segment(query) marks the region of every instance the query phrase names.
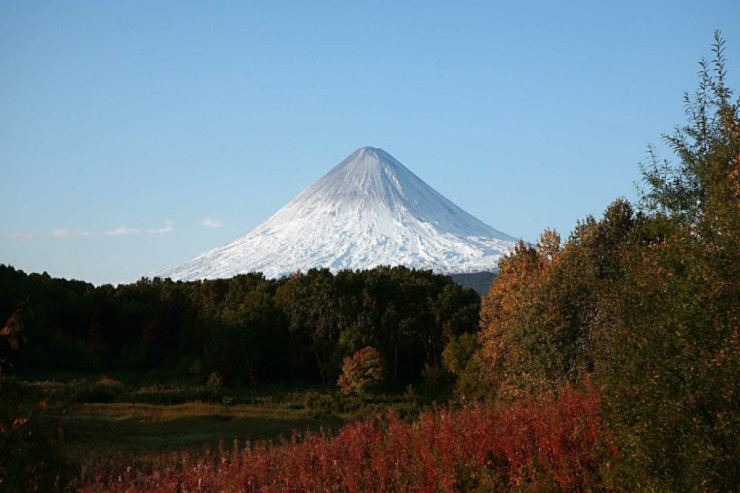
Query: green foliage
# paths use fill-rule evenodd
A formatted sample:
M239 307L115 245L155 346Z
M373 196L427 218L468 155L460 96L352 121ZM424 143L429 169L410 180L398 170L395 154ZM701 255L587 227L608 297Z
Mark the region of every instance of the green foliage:
M454 375L461 375L465 370L469 362L480 345L477 334L471 333L464 333L450 340L445 348L442 355L444 368Z
M299 381L329 384L338 378L344 357L369 344L378 349L386 362L390 381L396 382L419 381L425 365L441 366L441 353L451 336L475 331L480 300L472 290L462 288L447 277L400 267L381 267L369 271L333 273L316 269L280 280L267 280L260 274L241 275L227 280L184 282L148 278L129 285L95 287L90 284L25 273L0 264L0 316L9 317L26 298L35 315L24 328L29 344L9 354L9 362L23 372L60 371L87 373L164 370L177 379L203 379L217 371L227 384L253 386L272 382Z
M688 122L676 128L674 133L663 137L680 160L676 165L666 160L660 163L651 148L649 165L641 167L646 187L642 190L642 203L649 210L661 213L692 226L696 226L710 237L731 233L737 238L738 229L723 228L722 224L728 221L737 227L737 201L740 196L740 163L738 159L738 148L740 144L740 131L738 127L740 100L733 100L733 92L727 85L725 43L719 32L715 32L712 61L700 60L699 86L693 96L685 94L684 105Z
M740 380L740 257L740 105L726 85L724 41L716 34L712 62L701 61L699 88L693 97L685 96L688 123L666 137L680 161L678 165L653 166L643 171L647 187L642 200L652 215L647 233L653 236L645 247L631 251L625 262L629 274L602 305L606 317L612 321L599 335L601 351L600 377L607 385L609 419L625 445L625 450L638 464L624 472L635 485L649 485L658 489L729 490L740 484L740 442Z
M457 377L455 384L455 395L463 402L474 400L483 401L490 400L492 396L492 389L488 382L480 376L484 373L483 364L477 354L467 362L463 371Z
M490 385L480 378L482 373L479 357L476 356L481 347L478 333L463 333L449 341L443 352L443 366L446 371L454 376L455 382L455 394L464 401L470 399L484 399L491 391Z
M350 357L344 358L342 369L342 373L338 379L337 384L345 395L356 394L364 394L375 387L382 381L383 375L383 366L382 359L379 352L375 348L368 346L357 351Z
M441 403L449 401L453 395L455 387L455 376L448 371L444 366L431 366L427 365L422 373L422 379L417 387L408 386L408 390L415 396L418 390L418 397L422 399Z

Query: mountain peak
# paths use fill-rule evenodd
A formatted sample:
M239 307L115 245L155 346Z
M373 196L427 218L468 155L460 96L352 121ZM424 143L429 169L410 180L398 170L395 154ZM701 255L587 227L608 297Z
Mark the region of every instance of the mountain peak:
M159 275L183 280L229 277L245 272L261 271L268 277L278 277L299 270L305 270L315 267L327 267L333 270L370 268L380 265L403 265L446 273L463 273L495 270L500 257L514 248L516 240L490 227L463 210L436 191L383 149L361 146L315 183L307 188L266 221L246 235L225 246L215 249Z
M385 165L393 167L404 166L383 149L366 146L357 149L338 165L337 168L344 166L356 167Z
M388 153L382 149L369 146L364 146L359 148L354 152L352 154L358 153L362 154L366 154L373 155L377 156L382 153L383 154L388 155Z

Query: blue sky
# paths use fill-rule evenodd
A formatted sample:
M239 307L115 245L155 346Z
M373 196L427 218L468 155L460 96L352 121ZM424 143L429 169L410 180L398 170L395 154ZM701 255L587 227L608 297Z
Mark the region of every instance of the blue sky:
M740 1L534 2L241 2L0 1L0 159L4 204L0 220L0 262L26 270L99 283L129 281L182 262L248 232L361 145L381 147L454 202L497 229L533 241L545 227L557 228L565 237L581 217L600 214L615 197L636 198L634 188L648 143L660 144L660 136L684 121L682 95L695 89L699 58L709 56L714 29L721 29L726 39L731 87L740 88Z

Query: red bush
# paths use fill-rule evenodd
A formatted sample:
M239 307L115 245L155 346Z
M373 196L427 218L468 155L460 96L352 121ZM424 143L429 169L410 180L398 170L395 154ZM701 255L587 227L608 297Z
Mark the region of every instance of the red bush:
M194 460L186 454L163 457L144 468L129 468L117 474L103 473L105 466L85 472L75 486L84 492L194 491L203 492L230 491L258 492L312 491L381 492L412 491L416 492L463 491L480 487L493 489L522 486L538 489L589 490L598 488L607 458L615 454L611 438L602 426L599 416L600 394L595 388L582 391L562 387L557 398L550 396L537 402L531 401L501 412L496 412L478 405L461 409L441 408L425 413L414 423L401 422L392 412L383 418L347 424L336 436L309 433L279 444L263 443L241 446L235 441L232 450Z

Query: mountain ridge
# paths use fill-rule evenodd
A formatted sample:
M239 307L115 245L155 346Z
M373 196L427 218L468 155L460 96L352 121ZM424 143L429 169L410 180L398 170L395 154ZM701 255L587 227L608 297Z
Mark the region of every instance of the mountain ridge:
M489 226L460 208L431 187L387 152L373 147L360 147L249 233L224 246L209 251L182 265L157 274L162 277L186 280L231 277L236 274L259 271L272 278L315 267L329 267L332 271L370 268L380 265L404 265L447 274L494 270L499 258L513 249L517 240Z

